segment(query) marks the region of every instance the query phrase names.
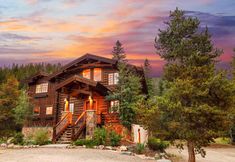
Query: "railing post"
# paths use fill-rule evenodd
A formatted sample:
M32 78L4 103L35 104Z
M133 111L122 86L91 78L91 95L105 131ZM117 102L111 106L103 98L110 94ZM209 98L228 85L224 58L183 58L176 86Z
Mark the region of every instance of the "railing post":
M56 143L56 127L54 125L53 129L53 133L52 142L55 143Z

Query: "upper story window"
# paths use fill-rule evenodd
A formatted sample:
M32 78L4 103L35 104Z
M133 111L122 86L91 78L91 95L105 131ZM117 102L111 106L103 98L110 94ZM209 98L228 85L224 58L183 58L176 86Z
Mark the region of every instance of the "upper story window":
M36 87L36 93L44 93L48 92L48 83L40 83L42 84L37 84Z
M117 73L112 73L108 74L108 85L114 85L118 84L119 76L119 74Z
M90 69L87 69L83 70L82 74L84 78L89 79L91 79L91 70Z
M94 68L94 81L101 81L102 79L102 72L101 68Z

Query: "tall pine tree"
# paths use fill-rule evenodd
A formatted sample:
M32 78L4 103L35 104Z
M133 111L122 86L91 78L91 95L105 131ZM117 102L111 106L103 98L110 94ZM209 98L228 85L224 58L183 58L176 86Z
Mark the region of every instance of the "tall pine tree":
M168 87L164 92L163 96L159 97L158 102L158 109L155 110L160 112L162 121L160 123L165 130L167 130L168 138L173 141L177 139L183 141L187 141L188 153L189 157L188 162L196 162L195 153L201 153L202 157L206 155L202 147L210 144L213 140L213 139L226 133L231 126L231 116L235 116L232 112L234 105L234 87L223 72L216 72L215 67L216 62L221 51L214 48L207 28L204 30L199 29L200 22L197 18L187 17L185 16L183 11L176 9L175 11L170 13L170 19L166 24L168 28L161 30L157 37L155 46L159 54L167 63L164 68L164 78ZM150 126L149 127L153 130L157 129Z
M112 55L113 53L113 59L117 60L119 62L125 62L126 60L126 55L123 47L122 46L121 42L118 40L117 41L114 47L113 48Z

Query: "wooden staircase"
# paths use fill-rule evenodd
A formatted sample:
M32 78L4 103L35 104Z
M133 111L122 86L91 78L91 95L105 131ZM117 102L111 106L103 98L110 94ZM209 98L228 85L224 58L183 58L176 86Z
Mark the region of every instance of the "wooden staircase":
M65 144L67 144L71 142L72 140L72 126L70 123L61 135L57 140L56 143Z
M85 115L86 117L86 113L85 111L80 115L75 123L72 123L72 114L69 112L66 113L53 129L53 143L59 143L63 144L72 143L70 142L79 138L79 137L82 133L85 128L86 124L85 119L86 121Z

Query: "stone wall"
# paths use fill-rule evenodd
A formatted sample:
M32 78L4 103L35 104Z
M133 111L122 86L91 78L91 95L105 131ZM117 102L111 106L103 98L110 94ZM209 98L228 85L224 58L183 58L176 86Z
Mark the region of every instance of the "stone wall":
M35 132L36 132L41 129L47 129L48 133L49 139L52 140L53 134L53 127L23 127L22 132L24 134L25 138L31 138Z

